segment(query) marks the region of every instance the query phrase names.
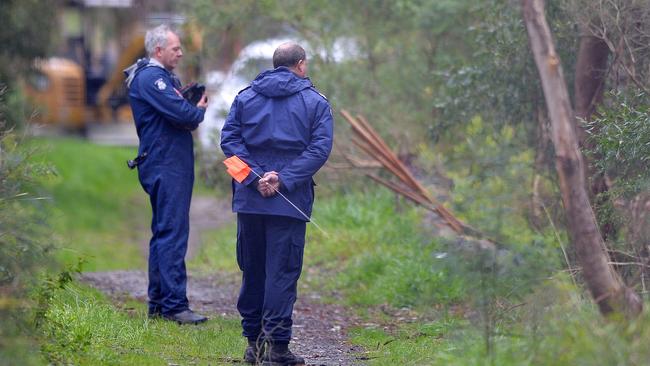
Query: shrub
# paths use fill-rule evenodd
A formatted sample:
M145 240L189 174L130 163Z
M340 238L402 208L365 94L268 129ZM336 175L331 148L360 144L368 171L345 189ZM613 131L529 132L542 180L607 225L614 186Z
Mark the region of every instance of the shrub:
M29 309L28 291L37 281L37 273L50 264L50 257L54 246L51 241L46 240L48 229L42 207L44 201L37 194L36 177L50 173L51 169L46 166L31 163L27 160L31 152L23 149L21 138L11 131L0 128L0 340L0 364L29 364L36 362L25 349L33 346L25 335L29 333L28 315ZM0 112L5 104L0 93Z

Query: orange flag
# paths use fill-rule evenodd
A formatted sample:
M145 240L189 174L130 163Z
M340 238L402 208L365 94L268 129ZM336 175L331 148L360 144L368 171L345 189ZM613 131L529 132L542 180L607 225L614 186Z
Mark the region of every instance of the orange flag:
M226 165L228 174L232 176L237 182L242 183L247 177L251 171L250 167L243 161L235 155L228 158L222 162Z

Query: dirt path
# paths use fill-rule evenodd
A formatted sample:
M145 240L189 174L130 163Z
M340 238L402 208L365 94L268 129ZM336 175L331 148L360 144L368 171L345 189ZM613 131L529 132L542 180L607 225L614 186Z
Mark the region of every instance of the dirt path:
M351 318L343 307L319 302L319 294L299 294L298 300L294 308L294 322L292 348L296 353L305 357L308 365L358 365L363 364L355 354L363 350L357 349L347 343L346 329L352 324L358 324L357 319ZM238 295L240 280L237 274L221 273L205 277L197 277L190 274L188 280L188 298L193 309L210 317L239 317L236 308L236 300ZM146 294L147 282L145 272L137 270L129 271L90 272L81 274L81 281L91 285L106 294L118 304L130 299L146 302L147 298Z
M320 294L312 293L299 293L298 300L294 308L294 320L292 348L295 352L305 357L308 365L362 365L357 353L363 351L347 344L347 327L359 323L342 306L320 303ZM195 276L189 273L188 280L188 298L193 309L210 317L239 317L236 306L241 279L240 273L215 273L209 276ZM119 304L131 299L146 302L147 298L146 292L147 284L146 272L138 270L125 271L87 272L82 274L80 280L104 292L115 302ZM230 213L230 204L211 197L196 196L193 200L190 214L192 229L188 246L188 257L193 256L197 251L202 231L217 228L234 220L234 215Z

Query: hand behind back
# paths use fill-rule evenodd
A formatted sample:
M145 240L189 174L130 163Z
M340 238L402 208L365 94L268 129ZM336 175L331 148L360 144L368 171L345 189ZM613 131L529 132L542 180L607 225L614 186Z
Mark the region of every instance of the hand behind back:
M280 182L279 177L277 172L273 171L270 172L266 172L263 177L258 182L257 189L263 197L267 198L275 195L280 188Z

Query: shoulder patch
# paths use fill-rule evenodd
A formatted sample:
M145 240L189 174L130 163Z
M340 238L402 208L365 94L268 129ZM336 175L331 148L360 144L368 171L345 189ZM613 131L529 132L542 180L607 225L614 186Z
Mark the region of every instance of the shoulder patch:
M327 97L318 91L315 87L311 86L310 89L317 93L319 95L324 99L327 101L328 101Z
M163 78L158 78L154 83L159 90L165 90L167 87L166 83L164 82Z

